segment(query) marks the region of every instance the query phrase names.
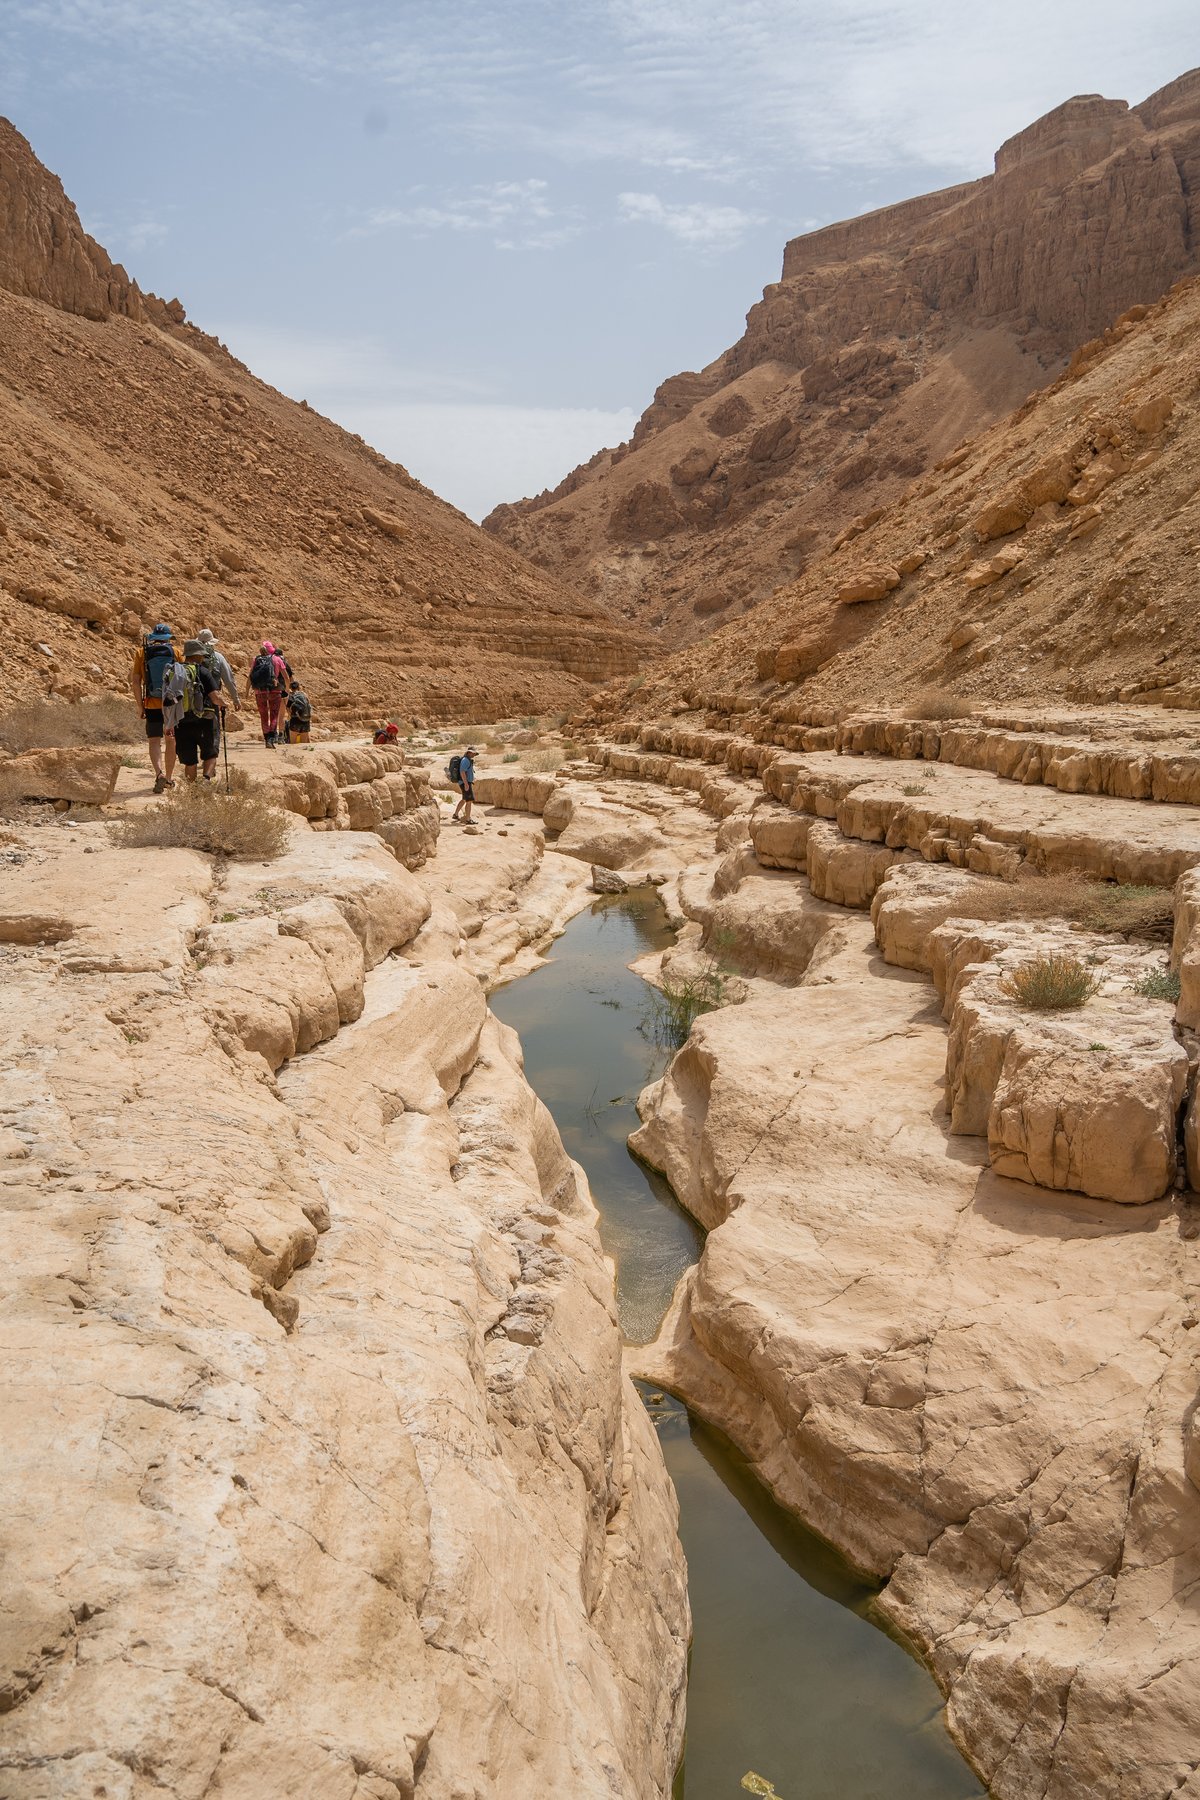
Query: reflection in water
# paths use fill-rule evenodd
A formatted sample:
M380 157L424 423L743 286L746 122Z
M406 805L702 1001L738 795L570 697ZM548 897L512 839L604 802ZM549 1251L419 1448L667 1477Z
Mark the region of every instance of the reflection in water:
M746 1773L752 1770L771 1783L782 1800L966 1800L983 1792L951 1744L942 1721L940 1696L929 1674L902 1646L864 1620L874 1595L832 1550L775 1504L725 1437L691 1418L678 1400L654 1397L649 1404L680 1501L680 1532L688 1562L694 1633L689 1675L686 1761L674 1791L678 1800L733 1800Z
M570 924L541 969L492 995L492 1010L522 1037L527 1078L551 1111L569 1153L584 1166L600 1213L600 1234L606 1252L616 1263L618 1312L626 1338L639 1343L653 1339L679 1277L698 1257L704 1232L677 1203L668 1185L631 1156L626 1139L637 1123L635 1103L639 1091L659 1074L667 1058L639 1028L647 1006L647 985L625 965L673 941L662 906L653 889L626 896L600 900Z
M837 1555L776 1506L735 1449L670 1397L655 1395L647 1401L679 1496L694 1626L689 1682L687 1756L675 1792L689 1800L738 1800L743 1776L754 1770L785 1800L965 1800L982 1792L948 1740L933 1679L902 1647L867 1621L873 1590L857 1581ZM618 1310L627 1338L642 1343L654 1336L678 1278L699 1255L704 1233L677 1205L667 1185L631 1157L625 1139L636 1122L635 1098L666 1060L640 1030L648 993L626 963L672 941L658 895L644 891L598 902L570 924L544 967L492 996L493 1011L521 1034L528 1079L552 1112L567 1148L586 1170L600 1214L601 1239L617 1267Z

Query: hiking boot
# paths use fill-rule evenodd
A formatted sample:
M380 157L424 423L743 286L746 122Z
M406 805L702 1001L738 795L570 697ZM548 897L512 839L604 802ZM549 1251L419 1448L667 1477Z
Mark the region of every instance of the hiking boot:
M153 792L157 795L162 793L168 789L172 784L167 781L165 777L158 775L155 779Z

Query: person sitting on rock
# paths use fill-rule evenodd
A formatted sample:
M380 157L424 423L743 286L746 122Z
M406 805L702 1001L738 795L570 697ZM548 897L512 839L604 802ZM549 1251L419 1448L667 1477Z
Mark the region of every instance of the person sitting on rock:
M254 658L249 674L249 688L258 707L265 748L275 748L278 741L280 715L287 686L288 676L286 666L272 642L263 639L259 653Z
M471 824L471 811L474 798L474 778L475 772L474 757L477 753L475 747L468 746L459 760L458 781L461 797L452 815L452 821L458 821L461 817L464 824Z
M134 656L131 674L131 689L145 725L149 756L155 778L154 791L157 795L175 784L172 778L176 759L175 733L164 717L163 679L178 661L171 628L167 623L157 623L144 638Z
M382 747L392 746L396 744L399 736L399 727L393 722L388 722L378 727L373 736L374 745Z
M186 684L182 714L175 729L175 739L178 758L188 782L197 781L197 766L202 762L204 780L214 780L220 747L221 715L228 703L222 685L207 656L205 644L198 639L190 639L184 646Z
M297 680L292 680L285 704L287 714L284 732L285 743L309 743L312 711L311 703Z

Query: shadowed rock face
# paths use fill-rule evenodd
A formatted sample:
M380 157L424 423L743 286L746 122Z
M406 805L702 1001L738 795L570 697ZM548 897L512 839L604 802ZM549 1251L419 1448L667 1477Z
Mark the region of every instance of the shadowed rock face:
M260 383L215 340L188 322L181 304L147 295L84 231L66 194L10 122L0 119L0 533L4 556L0 603L0 672L6 694L124 689L132 643L162 615L185 632L210 623L242 675L264 631L283 643L312 696L318 724L404 715L485 718L568 706L592 682L639 665L646 641L492 540L364 442Z
M786 245L781 278L750 311L742 339L702 371L674 376L661 385L628 444L594 458L551 493L494 510L484 525L540 563L621 606L628 617L696 637L789 580L857 514L891 498L956 444L1023 401L1073 350L1131 305L1156 300L1200 255L1200 73L1191 72L1138 107L1096 96L1074 97L999 148L993 175L810 233Z

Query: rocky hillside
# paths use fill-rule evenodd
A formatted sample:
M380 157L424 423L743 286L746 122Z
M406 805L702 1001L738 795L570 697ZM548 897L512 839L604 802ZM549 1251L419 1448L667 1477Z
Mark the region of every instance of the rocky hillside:
M854 516L892 501L964 439L1002 417L1062 369L1071 353L1133 304L1151 302L1200 262L1200 71L1192 71L1137 107L1091 95L1070 100L1000 147L993 175L809 234L787 244L781 279L750 312L744 337L705 369L664 381L628 444L597 456L550 493L494 511L484 525L537 562L635 619L691 639L742 611L811 565Z
M1200 496L1200 279L1192 276L1152 307L1135 306L1103 336L1082 346L1061 378L1004 421L960 447L888 507L855 520L807 573L737 622L681 652L647 683L612 690L603 701L613 716L688 706L818 723L837 708L912 698L924 689L965 699L1145 700L1176 708L1200 704L1200 627L1195 606Z
M82 229L72 204L12 125L0 119L0 670L5 695L123 686L130 651L145 624L164 616L184 631L209 623L242 660L262 633L278 638L306 679L323 722L361 720L377 714L484 717L563 706L581 698L589 681L635 667L645 650L635 633L495 541L358 438L273 391L186 320L182 305L144 294Z

